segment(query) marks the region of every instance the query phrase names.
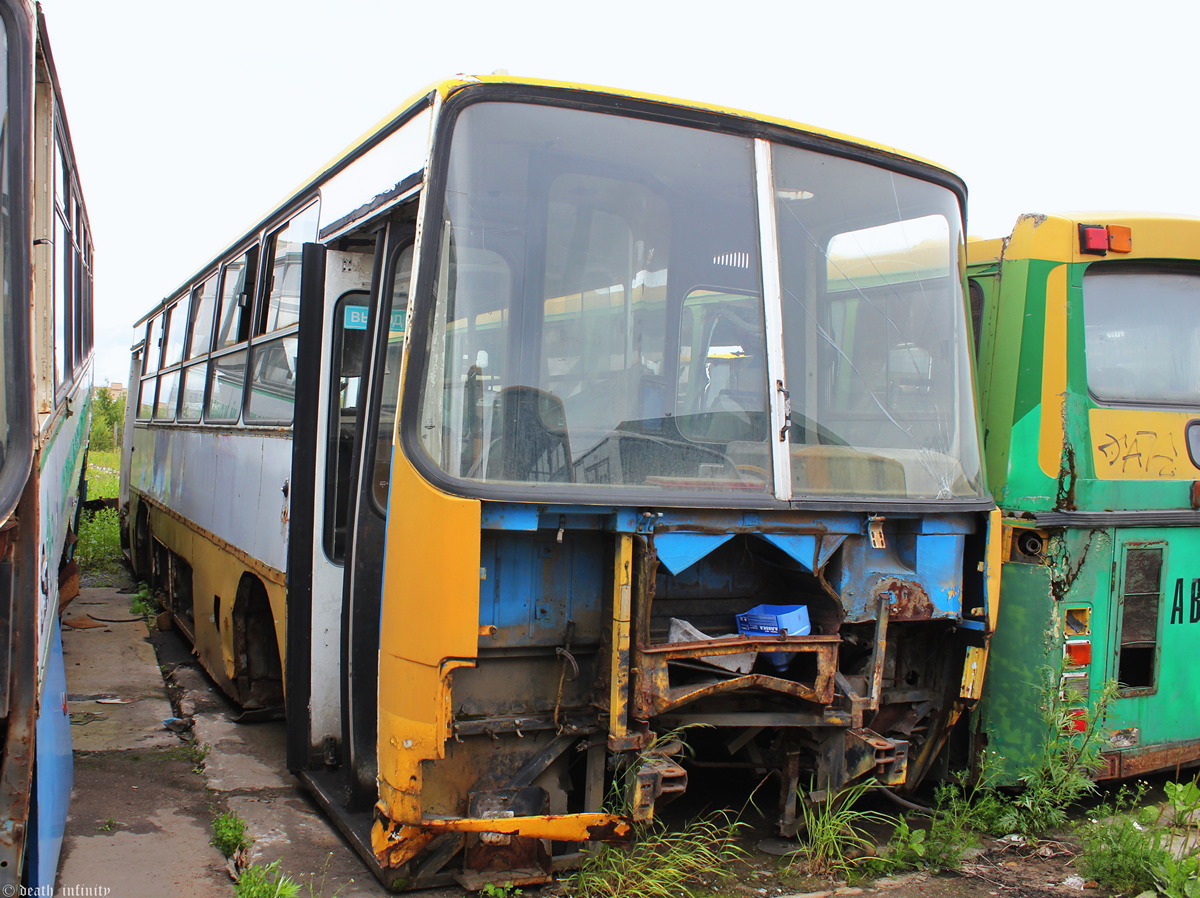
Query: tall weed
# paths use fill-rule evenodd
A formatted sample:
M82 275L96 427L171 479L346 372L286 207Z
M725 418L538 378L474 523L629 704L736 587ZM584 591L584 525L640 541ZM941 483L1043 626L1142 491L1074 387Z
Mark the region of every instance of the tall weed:
M633 824L633 838L628 845L599 844L594 851L585 851L579 870L564 880L570 894L579 898L615 898L629 896L644 898L674 898L681 895L691 895L690 886L702 876L718 871L747 854L737 841L737 834L744 826L724 810L696 818L679 830L669 830L659 821ZM658 735L613 781L606 804L618 814L630 816L632 788L638 770L648 757L658 754L686 754L689 750L684 737L691 724Z
M857 869L861 858L875 854L876 844L864 825L896 825L896 817L877 811L857 809L856 805L877 782L873 779L860 782L848 785L837 791L828 790L820 800L813 802L801 801L800 806L804 836L801 842L802 851L792 863L793 868L799 867L809 874L851 876Z
M569 894L578 898L675 898L680 895L691 895L690 885L696 883L700 876L718 871L746 855L736 840L736 833L743 826L722 812L693 820L680 830L668 830L659 822L637 825L632 843L627 847L603 844L594 852L586 852L580 869L565 881Z

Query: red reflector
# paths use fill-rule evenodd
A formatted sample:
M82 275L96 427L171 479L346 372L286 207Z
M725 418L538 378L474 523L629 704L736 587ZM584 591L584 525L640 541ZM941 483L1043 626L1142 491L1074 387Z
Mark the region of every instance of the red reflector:
M1073 666L1081 666L1090 664L1092 659L1092 646L1090 642L1080 642L1078 643L1067 643L1064 647L1064 656L1067 663Z
M1122 253L1128 253L1132 251L1132 245L1131 228L1127 226L1111 225L1107 227L1108 237L1108 249L1113 252Z
M1086 709L1072 709L1068 710L1067 714L1069 721L1067 728L1069 731L1080 732L1086 732L1087 728Z
M1106 255L1108 250L1109 240L1107 227L1097 225L1089 225L1079 224L1080 242L1080 251L1085 254Z

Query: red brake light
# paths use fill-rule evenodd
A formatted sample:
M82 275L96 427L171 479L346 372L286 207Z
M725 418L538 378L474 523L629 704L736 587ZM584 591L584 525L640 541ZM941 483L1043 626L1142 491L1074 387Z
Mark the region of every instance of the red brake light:
M1103 256L1107 254L1109 246L1109 235L1106 226L1079 224L1080 242L1080 253Z

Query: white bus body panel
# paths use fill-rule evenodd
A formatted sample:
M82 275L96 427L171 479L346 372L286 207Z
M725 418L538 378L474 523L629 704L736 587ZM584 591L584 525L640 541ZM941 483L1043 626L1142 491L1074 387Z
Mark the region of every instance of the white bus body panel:
M142 425L135 426L130 464L130 487L205 531L281 573L286 570L288 503L287 493L290 474L292 442L290 430L238 430L194 429L177 426L149 428Z

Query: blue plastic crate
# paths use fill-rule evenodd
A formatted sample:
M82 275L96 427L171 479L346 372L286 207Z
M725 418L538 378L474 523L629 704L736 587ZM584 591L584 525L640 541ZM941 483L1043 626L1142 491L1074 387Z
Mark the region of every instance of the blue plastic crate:
M811 630L807 607L803 605L775 605L763 604L736 616L736 620L739 634L751 636L778 635L783 631L792 636L808 635Z
M739 634L746 636L779 636L784 632L791 636L800 636L807 635L812 631L806 605L777 605L763 604L752 608L746 612L735 616ZM784 671L789 665L795 653L791 652L763 652L762 657L780 672Z

